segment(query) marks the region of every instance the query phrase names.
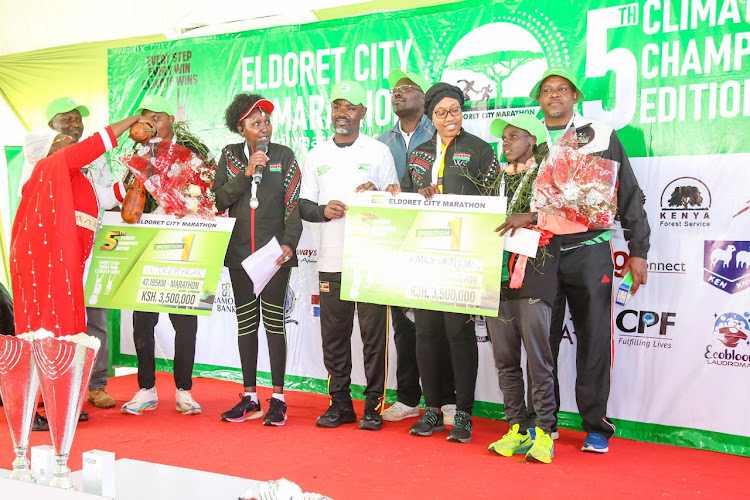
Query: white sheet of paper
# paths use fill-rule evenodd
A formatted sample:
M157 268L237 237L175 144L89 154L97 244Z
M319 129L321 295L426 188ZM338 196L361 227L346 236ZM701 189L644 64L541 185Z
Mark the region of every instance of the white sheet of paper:
M538 247L540 239L541 233L533 230L522 228L518 228L515 232L514 236L510 237L510 232L504 235L504 250L532 258L536 257Z
M242 266L253 282L255 295L258 297L264 288L280 267L274 263L283 253L283 252L275 236L271 241L253 253L241 262Z

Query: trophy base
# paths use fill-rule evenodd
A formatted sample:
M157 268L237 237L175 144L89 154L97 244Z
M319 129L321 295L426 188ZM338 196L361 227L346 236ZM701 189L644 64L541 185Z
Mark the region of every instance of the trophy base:
M53 487L66 490L77 490L76 486L70 478L70 470L67 465L68 455L57 455L56 458L58 464L55 469L53 475L54 476L49 485Z
M23 482L36 483L36 480L29 467L30 463L26 456L26 448L21 449L16 449L15 452L17 456L16 457L12 464L13 469L8 476L9 479Z

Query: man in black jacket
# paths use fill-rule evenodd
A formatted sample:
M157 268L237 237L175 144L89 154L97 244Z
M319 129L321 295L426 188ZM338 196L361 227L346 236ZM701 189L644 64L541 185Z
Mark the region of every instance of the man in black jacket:
M614 433L615 427L606 417L612 361L612 295L613 261L611 242L611 231L591 229L583 233L562 236L558 292L551 323L550 341L555 361L555 389L559 411L559 391L556 360L562 338L566 298L568 303L575 328L577 343L577 357L576 400L587 436L582 449L589 452L608 453L608 440ZM616 161L619 165L618 176L617 202L620 219L629 248L630 255L623 269L623 274L631 271L633 279L632 293L647 280L647 253L649 249L650 228L641 202L640 189L627 156L620 141L612 128L575 113L575 105L583 96L573 77L562 68L548 69L529 95L538 101L543 112L551 150L570 127L575 128L580 152Z

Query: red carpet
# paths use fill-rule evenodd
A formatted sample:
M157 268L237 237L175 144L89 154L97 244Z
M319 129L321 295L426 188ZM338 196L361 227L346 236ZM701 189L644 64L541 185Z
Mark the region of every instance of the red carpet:
M353 424L334 429L318 429L313 422L327 408L327 398L317 395L288 391L289 421L281 428L264 427L259 420L236 424L219 421L219 414L235 404L240 384L197 378L192 393L203 406L203 415L183 416L174 410L174 387L171 374L159 373L157 379L160 407L139 417L121 414L118 408L138 390L135 375L111 379L108 390L118 401L118 407L104 411L85 403L92 420L79 424L69 464L74 471L81 468L81 452L93 449L113 450L118 458L130 458L260 480L284 477L299 484L304 490L326 494L335 499L415 498L446 499L481 498L686 498L750 498L747 478L750 471L750 459L711 452L618 439L610 440L610 454L598 455L580 452L583 433L563 430L555 448L556 457L551 465L527 464L521 457L505 458L487 453L486 446L508 430L504 422L475 418L472 444L447 443L444 434L422 439L408 435L408 428L415 420L384 424L381 432L358 431ZM0 412L0 468L10 469L13 455L4 412ZM50 444L49 433L33 432L31 445ZM262 388L260 395L266 409L270 390ZM355 409L361 414L362 402L355 402Z

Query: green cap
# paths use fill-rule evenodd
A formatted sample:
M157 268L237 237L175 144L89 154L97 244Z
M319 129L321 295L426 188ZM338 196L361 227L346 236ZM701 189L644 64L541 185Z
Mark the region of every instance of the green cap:
M362 104L364 107L366 103L366 94L364 89L356 82L349 80L344 80L334 85L334 86L331 92L330 102L333 102L339 99L344 99L354 105Z
M47 122L51 121L57 114L69 112L73 110L78 110L82 117L87 117L90 113L87 107L81 105L77 105L73 99L68 97L62 97L52 101L48 106L46 110Z
M530 97L538 101L541 86L545 79L551 76L558 76L566 79L572 83L579 95L579 100L582 101L584 96L575 78L566 70L562 68L548 68L542 76L540 80L535 84L530 93Z
M507 121L497 117L490 125L490 132L497 137L501 137L506 126L510 125L526 131L537 139L537 145L546 142L547 138L547 130L545 125L538 119L534 116L526 113L519 113L514 117Z
M418 86L425 93L431 87L427 79L420 75L415 73L407 73L399 69L394 69L388 76L387 80L390 88L394 88L400 80L405 78L408 79Z
M157 95L148 95L143 98L137 110L136 109L136 114L142 113L145 109L156 113L162 112L173 117L175 114L174 107L168 100L161 96Z

